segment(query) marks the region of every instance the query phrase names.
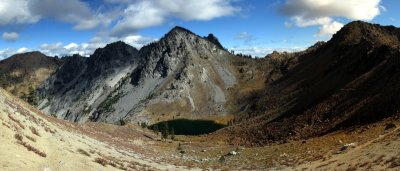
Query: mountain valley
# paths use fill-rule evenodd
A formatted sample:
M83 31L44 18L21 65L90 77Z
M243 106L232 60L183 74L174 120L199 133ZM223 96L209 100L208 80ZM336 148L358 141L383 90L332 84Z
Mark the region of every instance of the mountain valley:
M295 52L274 52L262 58L256 58L228 51L213 34L202 37L182 27L175 27L159 40L137 49L119 40L98 49L88 57L75 55L59 58L46 56L37 51L14 55L0 62L0 82L4 90L0 88L0 117L3 142L0 148L0 166L6 170L153 170L349 170L395 170L400 168L400 129L400 28L369 23L361 21L354 21L341 28L328 42L317 42L306 50ZM200 129L217 127L211 131Z

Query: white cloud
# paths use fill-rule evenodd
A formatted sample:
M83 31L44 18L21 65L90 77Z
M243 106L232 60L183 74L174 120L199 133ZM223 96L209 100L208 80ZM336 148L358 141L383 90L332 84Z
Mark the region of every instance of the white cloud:
M60 42L56 42L58 43L50 44L43 44L39 47L42 49L47 49L52 50L60 48L62 45L62 43Z
M36 23L39 19L39 17L31 13L28 9L28 0L1 0L0 3L0 25L13 24Z
M344 25L333 18L340 17L352 20L362 20L369 21L379 15L381 10L385 8L380 5L381 0L348 0L344 1L332 0L286 0L285 4L281 7L280 11L286 16L290 16L292 21L299 27L320 26L320 31L316 34L319 36L326 35L330 35L334 33L340 29Z
M70 43L67 45L63 47L68 50L73 50L78 48L79 46L75 43Z
M302 17L298 16L294 16L296 17L292 17L292 19L298 27L305 27L319 25L326 25L331 23L332 22L332 18L328 17L324 17L312 19L306 19Z
M113 30L114 35L121 35L128 34L133 31L144 28L159 25L163 23L165 19L164 18L164 12L156 7L149 1L144 1L142 2L134 5L130 5L127 9L124 10L124 16L122 20L118 21L116 25Z
M173 3L169 0L139 0L132 3L125 9L122 15L122 19L118 21L112 31L113 35L119 36L128 34L136 31L139 29L155 26L162 24L170 17L176 17L185 20L209 20L220 17L232 15L241 9L235 7L231 4L231 0L175 0Z
M19 38L19 34L15 32L4 32L2 36L3 40L8 41L15 41Z
M335 33L339 30L344 26L343 24L336 21L335 21L331 22L332 23L322 25L317 35L318 36L327 35L331 35Z
M130 45L137 48L140 48L145 45L156 40L152 38L139 35L128 35L128 36L120 38L114 37L93 37L89 42L77 44L72 42L65 45L62 44L64 43L59 42L51 44L47 44L47 43L41 45L39 51L49 56L67 56L75 54L79 54L79 55L88 57L88 56L92 55L94 51L98 48L102 48L108 44L116 41L121 40ZM0 55L1 57L1 52Z
M0 25L15 24L21 24L34 23L38 22L41 18L50 18L65 22L74 24L74 28L78 30L92 29L96 27L101 24L109 24L110 20L101 13L97 14L91 10L88 4L80 0L66 0L68 1L60 0L0 0Z
M144 37L140 35L130 35L128 36L127 36L122 40L126 43L136 48L140 48L145 45L149 43L158 40L153 38L148 37Z
M231 51L231 50L235 51L235 54L239 54L239 53L247 55L251 55L254 57L264 57L274 51L281 52L296 52L301 51L306 49L301 47L284 48L280 48L264 47L237 47L236 48L232 48L228 49Z
M7 48L6 49L0 50L0 59L3 59L11 56L11 55L15 54L15 50L14 50Z
M9 57L15 54L23 53L31 51L31 50L25 47L24 47L17 49L18 50L8 48L4 49L1 49L0 52L0 59L4 59Z
M75 43L70 43L64 46L63 47L63 43L59 42L51 44L47 44L47 43L41 45L39 51L49 56L66 56L76 54L78 54L82 56L88 56L92 54L95 48L94 49L88 46L88 43L83 43L79 45Z
M24 53L30 51L30 49L23 47L21 48L20 48L15 52L18 53Z

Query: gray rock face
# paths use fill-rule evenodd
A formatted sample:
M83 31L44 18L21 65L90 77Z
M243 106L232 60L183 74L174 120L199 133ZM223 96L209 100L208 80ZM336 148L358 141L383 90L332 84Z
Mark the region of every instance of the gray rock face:
M76 55L65 59L65 63L60 68L39 90L41 98L39 109L60 118L78 122L93 121L99 121L111 123L118 123L122 120L127 121L153 122L167 119L171 117L200 118L210 115L224 115L230 112L224 107L231 95L227 90L235 86L238 82L236 74L238 70L231 61L235 56L225 51L214 36L202 38L181 27L175 27L161 39L138 50L122 42L115 42L95 51L93 55L88 58L81 57Z

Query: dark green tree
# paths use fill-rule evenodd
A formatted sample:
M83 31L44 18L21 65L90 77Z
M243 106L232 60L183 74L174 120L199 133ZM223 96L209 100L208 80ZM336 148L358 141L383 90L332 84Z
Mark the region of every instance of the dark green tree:
M159 131L160 133L160 130L157 124L155 124L152 128L153 131L158 134Z
M29 88L29 89L27 97L27 101L28 103L33 105L37 105L36 91L35 90L31 85Z
M170 133L171 139L174 140L175 138L175 132L173 127L172 126Z
M142 128L147 128L148 126L146 122L142 122L141 125Z
M27 101L27 96L25 92L21 92L20 99L25 100L23 101Z
M169 134L169 130L168 123L166 122L164 122L161 129L161 135L163 139L167 139Z

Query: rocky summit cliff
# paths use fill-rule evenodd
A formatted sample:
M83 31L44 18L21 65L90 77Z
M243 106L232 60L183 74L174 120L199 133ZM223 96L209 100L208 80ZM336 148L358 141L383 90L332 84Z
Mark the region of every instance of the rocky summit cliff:
M201 37L181 27L175 27L162 38L138 50L122 42L112 43L103 48L97 50L88 59L77 55L65 58L65 62L55 74L39 89L40 99L39 109L56 117L79 122L92 121L98 121L118 124L128 122L154 122L176 118L209 119L226 121L244 105L236 97L245 96L254 90L264 88L265 78L277 79L281 73L279 68L276 72L271 72L275 67L268 67L273 64L267 60L256 60L236 56L226 51L215 36L211 34L206 37Z

